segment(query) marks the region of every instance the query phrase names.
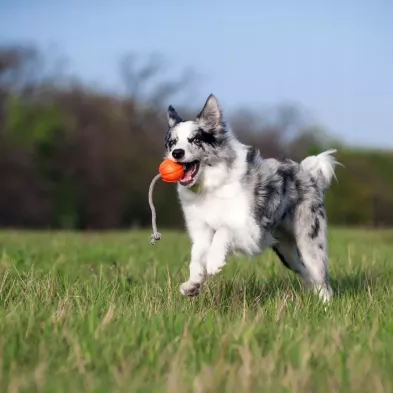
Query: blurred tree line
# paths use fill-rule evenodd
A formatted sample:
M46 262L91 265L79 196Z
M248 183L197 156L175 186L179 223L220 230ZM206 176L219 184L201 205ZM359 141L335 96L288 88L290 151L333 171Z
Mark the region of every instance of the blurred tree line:
M122 95L102 91L62 75L60 64L48 64L48 59L32 47L2 46L0 50L0 227L98 229L150 226L151 218L147 197L148 186L164 154L163 140L166 129L166 107L172 102L185 116L196 116L197 110L181 108L174 101L179 93L188 89L192 74L186 73L177 80L160 80L160 59L152 58L139 65L135 56L127 56L121 66L121 74L126 93ZM381 152L348 149L325 135L321 130L305 121L300 110L292 105L281 105L269 111L261 112L238 110L230 116L231 127L242 141L257 146L263 156L282 158L289 157L298 160L309 154L333 147L340 148L338 158L345 166L337 171L338 184L334 184L327 197L327 206L330 223L344 225L380 226L393 224L393 155L391 151ZM183 227L183 222L174 186L160 183L154 195L160 227Z

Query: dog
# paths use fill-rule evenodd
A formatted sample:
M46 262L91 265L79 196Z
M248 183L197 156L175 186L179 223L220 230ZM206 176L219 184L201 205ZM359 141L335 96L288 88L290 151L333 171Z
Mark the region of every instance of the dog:
M333 155L337 150L328 150L318 155L305 158L300 164L288 159L281 161L272 158L264 159L254 147L242 144L235 136L225 121L217 98L212 93L207 99L201 111L194 121L186 121L181 118L173 106L169 106L167 113L168 128L165 138L166 157L183 165L184 175L178 183L177 190L188 233L192 243L189 270L189 279L180 286L181 294L190 297L198 296L207 278L220 272L226 264L226 258L229 252L241 252L251 256L271 248L286 267L299 275L305 284L318 294L320 299L325 302L330 300L333 294L328 280L327 225L324 196L335 174L335 167L338 163Z

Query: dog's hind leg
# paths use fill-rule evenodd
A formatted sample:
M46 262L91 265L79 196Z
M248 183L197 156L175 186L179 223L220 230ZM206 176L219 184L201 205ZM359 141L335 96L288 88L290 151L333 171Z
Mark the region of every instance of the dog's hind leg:
M300 257L295 240L287 238L286 239L278 240L280 241L271 248L275 253L284 266L290 270L301 275L305 273L306 269Z
M329 284L328 273L327 241L326 236L326 221L325 210L322 204L307 206L300 206L294 218L294 234L296 241L303 267L300 274L306 283L311 286L315 293L318 293L319 297L324 301L329 301L332 296L332 291Z

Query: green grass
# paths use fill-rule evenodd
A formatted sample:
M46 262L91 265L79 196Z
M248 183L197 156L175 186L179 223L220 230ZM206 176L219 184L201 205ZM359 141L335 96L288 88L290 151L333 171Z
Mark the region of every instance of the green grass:
M330 270L335 299L327 309L301 287L296 277L286 270L270 252L253 259L231 258L223 273L211 280L200 297L193 300L181 297L178 287L187 277L189 252L188 241L184 235L163 231L163 239L153 248L149 243L149 233L130 233L96 234L0 232L0 392L86 392L276 392L368 392L393 392L393 284L393 232L372 232L335 229L329 236Z

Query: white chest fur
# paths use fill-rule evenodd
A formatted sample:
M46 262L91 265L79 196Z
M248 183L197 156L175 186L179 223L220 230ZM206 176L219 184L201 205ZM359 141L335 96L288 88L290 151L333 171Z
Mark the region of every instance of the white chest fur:
M241 251L251 254L259 252L262 245L260 229L253 217L252 213L250 197L240 182L235 181L224 185L214 190L206 191L202 191L197 193L184 189L178 190L188 227L192 233L193 228L200 228L206 227L215 231L222 227L228 228L230 235L230 245L233 250Z

